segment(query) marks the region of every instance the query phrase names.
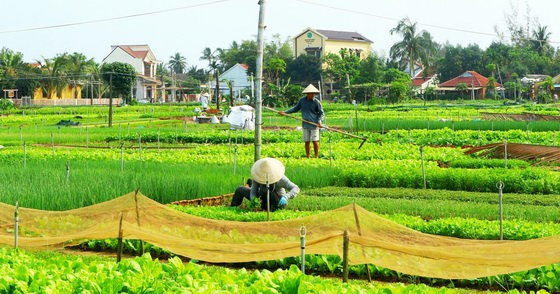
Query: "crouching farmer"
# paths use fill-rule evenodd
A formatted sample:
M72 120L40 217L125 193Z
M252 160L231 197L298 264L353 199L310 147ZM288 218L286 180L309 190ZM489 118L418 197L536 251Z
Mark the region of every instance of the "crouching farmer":
M270 210L273 211L284 208L287 204L289 199L293 198L298 194L300 190L298 186L292 182L284 175L285 171L285 167L279 160L272 158L264 158L255 162L251 169L252 183L250 187L244 186L237 187L232 199L231 206L239 206L242 202L244 198L251 200L258 198L261 200L261 209L267 210L267 192L269 193L270 205Z

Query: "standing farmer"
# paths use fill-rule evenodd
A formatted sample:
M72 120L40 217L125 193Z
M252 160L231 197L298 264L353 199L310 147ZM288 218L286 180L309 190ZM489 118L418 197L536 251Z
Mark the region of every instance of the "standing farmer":
M301 111L304 122L302 122L303 136L303 140L305 144L305 149L307 158L310 158L310 142L313 142L313 145L315 158L318 158L319 152L319 141L320 137L319 130L322 126L321 122L324 117L324 112L321 103L315 96L320 91L311 84L304 89L302 93L306 94L306 97L301 98L295 106L285 111L281 111L279 115L289 114ZM318 125L315 125L307 122L312 122Z

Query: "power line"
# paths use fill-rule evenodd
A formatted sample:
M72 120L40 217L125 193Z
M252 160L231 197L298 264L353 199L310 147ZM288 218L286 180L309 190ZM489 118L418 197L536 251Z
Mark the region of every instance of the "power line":
M32 31L52 29L64 27L75 26L94 23L104 22L137 17L149 15L158 14L176 11L188 9L196 7L211 5L223 2L227 2L231 0L220 0L206 3L187 6L169 9L155 11L143 13L129 15L117 17L95 20L63 24L47 26L38 27L32 28L20 29L5 31L0 31L0 34L3 34Z
M357 11L344 8L331 6L313 2L304 0L296 0L296 1L318 6L351 13L363 15L371 17L378 18L386 20L399 21L400 19L372 14L361 11ZM421 23L417 23L426 27L430 27L440 29L460 32L481 35L501 38L502 36L495 34L482 32L463 29L443 26ZM532 41L544 41L540 40L531 38L519 38L511 36L506 36L512 39ZM560 44L560 42L556 41L550 41L549 39L548 44Z

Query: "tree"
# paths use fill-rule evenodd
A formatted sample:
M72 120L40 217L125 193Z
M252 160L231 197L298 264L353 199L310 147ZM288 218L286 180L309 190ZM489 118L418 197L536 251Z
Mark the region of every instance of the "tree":
M187 65L186 58L182 56L178 52L171 56L170 55L170 60L168 64L171 74L171 78L172 96L172 101L176 101L176 76L184 73Z
M43 90L46 94L48 98L53 98L53 95L60 97L64 88L69 84L69 79L66 70L68 69L67 64L69 62L67 57L67 53L57 55L54 59L48 59L43 57L43 60L38 62L41 68Z
M3 48L0 51L0 90L17 88L20 95L25 96L32 96L36 88L40 86L38 78L40 72L39 69L31 67L29 64L23 61L23 54L19 52L14 52L7 48Z
M322 69L321 61L318 57L310 55L301 55L287 62L285 76L290 77L293 84L308 84L321 79Z
M458 83L456 86L455 90L461 93L461 99L464 99L464 92L465 94L468 90L468 85L465 83Z
M277 86L279 87L280 85L280 79L282 75L282 74L286 72L286 62L283 60L279 58L271 58L268 62L265 68L265 70L270 81L271 82L275 81Z
M537 28L532 32L532 37L531 44L533 49L537 51L539 55L551 56L554 51L552 47L549 42L551 33L547 32L548 26L542 26L539 24Z
M405 80L400 79L394 81L390 84L388 94L389 102L394 103L399 103L406 98L410 90L410 83Z
M171 56L168 64L171 70L173 74L182 74L186 71L187 65L187 63L186 58L179 53L178 52Z
M488 78L488 81L486 87L488 91L488 92L492 93L492 98L495 98L496 94L496 87L497 83L495 77L492 76Z
M393 61L397 61L402 67L407 61L410 71L410 76L414 77L414 62L419 61L425 65L431 64L431 57L435 54L436 48L431 36L428 32L423 30L417 33L416 23L412 23L408 17L399 21L396 27L390 30L391 35L398 34L402 36L402 41L400 41L391 46L390 51L390 56Z
M67 60L64 64L67 68L67 72L70 76L69 82L74 88L74 98L78 98L77 91L77 85L81 84L85 84L87 79L91 73L93 73L98 66L92 57L90 60L84 54L75 52L75 53L64 56Z
M101 66L101 72L103 81L108 84L110 88L109 105L109 113L108 126L112 127L112 100L115 95L122 98L126 101L130 101L131 95L131 89L137 78L137 74L135 68L130 64L119 62L114 62L112 63L106 63Z
M187 71L187 75L191 78L199 81L199 83L206 83L208 80L208 74L205 70L194 65L192 66L190 66Z
M327 54L322 58L326 66L323 71L328 79L332 82L344 82L346 86L345 91L347 91L347 95L348 99L352 99L353 95L350 85L353 84L353 80L358 76L359 70L360 59L357 55L351 54L345 49L340 49L339 55L332 53Z
M201 57L200 56L200 60L205 60L208 62L209 72L213 72L215 77L215 94L214 94L216 101L217 109L219 109L220 100L219 97L219 80L220 82L219 75L219 70L220 64L218 61L218 55L224 51L219 48L214 51L213 51L208 47L206 47L203 51L203 53Z

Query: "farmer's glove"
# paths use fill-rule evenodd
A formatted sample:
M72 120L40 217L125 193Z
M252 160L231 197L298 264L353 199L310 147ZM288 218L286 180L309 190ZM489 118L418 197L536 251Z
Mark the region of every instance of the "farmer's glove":
M278 204L279 207L282 208L286 206L288 202L287 198L286 196L282 196L279 201Z

